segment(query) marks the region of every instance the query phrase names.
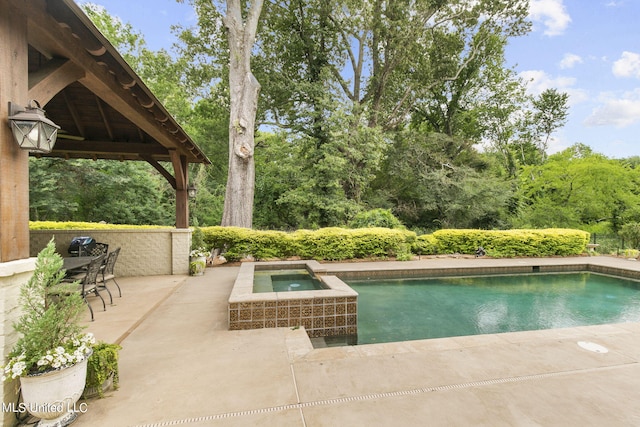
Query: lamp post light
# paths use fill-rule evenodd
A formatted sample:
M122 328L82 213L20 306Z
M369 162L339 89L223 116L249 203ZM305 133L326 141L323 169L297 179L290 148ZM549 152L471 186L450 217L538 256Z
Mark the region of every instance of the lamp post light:
M44 153L48 153L52 150L57 138L57 131L61 128L46 117L38 102L33 99L26 108L13 103L9 102L9 115L8 119L14 138L20 147L31 152Z
M187 193L188 199L193 200L193 213L189 213L190 217L193 214L194 222L197 226L197 221L195 212L197 204L196 193L197 195L197 188L195 185L191 184L187 186Z

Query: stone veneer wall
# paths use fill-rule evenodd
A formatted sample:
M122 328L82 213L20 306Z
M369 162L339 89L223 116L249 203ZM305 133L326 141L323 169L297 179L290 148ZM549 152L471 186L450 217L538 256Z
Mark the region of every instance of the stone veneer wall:
M116 276L182 275L189 273L189 257L191 238L191 229L162 228L164 229L124 229L102 230L30 230L30 256L36 256L39 251L46 246L51 237L55 237L56 251L66 257L67 251L73 237L82 236L90 236L99 242L108 243L110 251L121 246L120 254L115 267Z
M0 341L2 348L2 361L0 365L4 364L11 349L18 339L18 335L13 328L13 323L18 320L20 313L18 306L18 298L21 285L29 280L32 275L35 268L35 260L33 258L2 263L0 263L0 311L1 315L0 328ZM16 402L17 396L17 391L19 387L18 380L2 382L2 402L7 403ZM15 413L8 411L4 411L2 415L2 425L6 426L15 425Z
M331 289L308 291L253 293L253 274L257 265L262 269L282 268L287 269L306 268L317 273L322 271L313 269L318 263L314 261L302 263L256 263L246 262L242 264L229 300L229 330L239 330L284 327L304 327L310 337L345 335L355 335L357 331L357 293L335 276L320 276L321 280Z

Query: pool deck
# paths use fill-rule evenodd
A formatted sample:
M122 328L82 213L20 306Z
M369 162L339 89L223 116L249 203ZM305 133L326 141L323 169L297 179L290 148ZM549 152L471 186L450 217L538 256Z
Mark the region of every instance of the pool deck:
M203 277L167 276L121 278L122 295L104 313L93 300L96 322L86 322L99 339L121 343L120 390L108 392L106 398L89 400L86 412L80 415L73 426L305 426L575 426L640 426L640 323L632 323L425 340L394 343L313 349L303 329L290 328L228 331L227 301L239 267L208 267ZM640 271L640 261L603 257L516 259L503 260L439 258L405 262L326 263L329 271L348 270L481 267L496 265L591 263ZM608 349L607 353L592 352L579 346L578 342L595 343Z

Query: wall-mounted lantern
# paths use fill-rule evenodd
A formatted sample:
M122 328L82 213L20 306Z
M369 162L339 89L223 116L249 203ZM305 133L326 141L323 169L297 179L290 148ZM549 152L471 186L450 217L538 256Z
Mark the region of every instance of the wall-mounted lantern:
M33 152L44 153L48 153L52 150L57 138L57 131L61 128L46 117L38 102L33 99L26 108L13 103L9 102L9 123L13 133L14 138L21 148Z
M197 188L195 187L196 186L192 184L188 186L187 189L188 198L193 199L195 198L197 193Z

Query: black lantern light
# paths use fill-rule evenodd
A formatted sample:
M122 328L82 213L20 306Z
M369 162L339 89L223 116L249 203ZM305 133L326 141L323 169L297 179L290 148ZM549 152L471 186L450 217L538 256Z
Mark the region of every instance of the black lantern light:
M192 184L188 186L187 189L188 198L193 199L196 197L197 192L197 188Z
M29 102L29 106L25 108L9 102L9 123L13 133L14 138L21 148L31 152L46 153L51 151L56 141L58 131L60 127L47 118L37 101L33 100Z

